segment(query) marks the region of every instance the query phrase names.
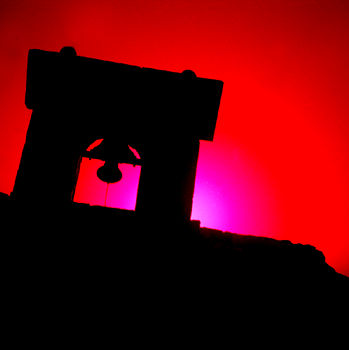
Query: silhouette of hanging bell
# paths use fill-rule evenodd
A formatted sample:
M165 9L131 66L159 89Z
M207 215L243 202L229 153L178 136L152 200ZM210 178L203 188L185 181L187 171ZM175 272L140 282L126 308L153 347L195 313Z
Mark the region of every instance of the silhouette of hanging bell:
M104 139L100 144L91 150L87 152L83 155L91 159L99 159L108 162L112 160L117 163L137 164L138 160L130 149L127 143L119 142L117 140L109 139Z
M118 163L111 161L106 160L108 161L105 161L104 165L100 167L97 171L97 177L102 181L108 183L114 183L119 182L122 178L122 173L118 167Z

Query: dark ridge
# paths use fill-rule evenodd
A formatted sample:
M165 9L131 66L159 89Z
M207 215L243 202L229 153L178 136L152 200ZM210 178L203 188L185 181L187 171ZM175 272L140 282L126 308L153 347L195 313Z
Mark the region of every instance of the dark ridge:
M192 221L182 225L163 222L149 222L137 220L133 212L74 203L70 208L59 209L50 207L32 208L19 206L2 193L0 197L3 227L1 236L3 253L7 258L6 268L9 274L16 275L20 272L25 279L29 273L31 278L43 276L63 275L67 278L96 278L101 281L117 281L122 284L134 284L134 288L143 283L155 286L168 284L187 288L191 287L224 292L234 291L238 287L252 285L264 288L272 287L299 288L305 291L330 289L342 292L349 290L349 278L338 273L326 263L324 254L310 245L294 244L289 241L261 237L240 235L201 227L199 222Z

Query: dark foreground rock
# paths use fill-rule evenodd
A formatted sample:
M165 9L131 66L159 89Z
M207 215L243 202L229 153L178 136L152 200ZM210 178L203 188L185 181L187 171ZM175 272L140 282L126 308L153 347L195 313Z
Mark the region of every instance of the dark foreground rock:
M233 234L201 227L197 221L184 224L136 219L133 213L108 208L77 205L63 209L49 207L33 208L24 205L20 206L3 197L2 204L1 254L3 261L3 285L10 301L16 299L16 305L60 304L69 305L83 302L86 308L97 302L107 308L116 303L122 308L174 308L195 305L201 309L209 306L223 310L239 306L242 300L256 301L262 298L260 305L267 302L261 295L267 296L275 301L276 296L288 302L296 297L306 302L321 303L330 302L332 308L346 301L349 294L349 278L339 274L326 263L324 255L310 245L293 244L288 241L280 241L268 238Z

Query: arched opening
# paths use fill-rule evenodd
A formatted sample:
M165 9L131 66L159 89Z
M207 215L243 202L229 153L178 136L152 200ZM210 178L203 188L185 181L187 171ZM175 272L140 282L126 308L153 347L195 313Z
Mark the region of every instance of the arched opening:
M124 163L119 164L119 168L122 174L121 180L115 183L111 183L109 184L100 180L97 175L97 170L103 166L104 161L99 159L95 159L84 156L81 161L79 174L74 197L74 202L92 205L103 206L128 210L135 210L136 204L139 181L141 169L141 165L135 165ZM88 152L92 150L101 144L104 139L98 139L91 144L86 150ZM140 157L137 151L133 148L128 146L130 150L139 161Z

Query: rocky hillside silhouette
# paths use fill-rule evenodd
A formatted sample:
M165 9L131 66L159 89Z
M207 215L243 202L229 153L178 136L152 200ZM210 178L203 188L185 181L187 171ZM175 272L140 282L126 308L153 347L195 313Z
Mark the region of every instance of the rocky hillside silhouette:
M68 208L56 208L45 206L33 208L25 205L20 206L5 195L1 195L2 231L1 237L3 249L12 262L6 266L11 269L32 267L34 271L40 271L79 266L81 273L93 266L93 270L100 270L102 274L112 276L117 270L125 278L145 278L164 281L175 280L179 283L192 284L197 283L227 289L243 283L286 284L290 286L300 285L304 288L349 288L349 278L338 273L327 264L323 254L312 246L299 244L262 237L241 235L200 227L199 221L182 224L163 222L149 222L137 220L133 212L103 207L75 204Z

